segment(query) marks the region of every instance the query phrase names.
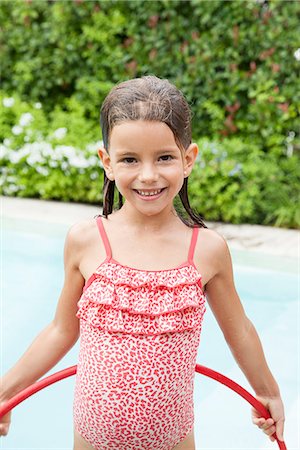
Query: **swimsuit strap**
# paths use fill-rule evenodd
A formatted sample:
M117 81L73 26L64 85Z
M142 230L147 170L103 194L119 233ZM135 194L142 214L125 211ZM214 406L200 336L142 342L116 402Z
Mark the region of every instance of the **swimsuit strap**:
M101 216L98 216L96 220L99 231L103 242L105 247L107 258L110 259L112 258L112 253L109 241L105 230L103 224ZM193 230L188 256L188 262L194 265L193 259L194 255L195 247L197 241L199 229L198 227L194 227Z
M111 259L112 255L111 249L107 235L104 228L101 216L98 216L96 220L101 237L105 247L106 253L108 259Z
M197 241L199 230L199 228L198 227L194 227L193 230L191 242L188 255L188 262L194 265L193 259L194 255L195 247Z

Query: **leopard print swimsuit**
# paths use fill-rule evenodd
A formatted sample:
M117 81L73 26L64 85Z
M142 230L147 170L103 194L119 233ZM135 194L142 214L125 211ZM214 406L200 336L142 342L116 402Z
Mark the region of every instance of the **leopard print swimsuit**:
M97 224L106 250L107 256L87 281L78 304L77 316L80 320L80 347L73 409L75 430L97 450L170 450L192 431L194 422L194 412L193 395L196 358L205 306L205 301L200 274L192 262L199 229L194 227L187 261L174 269L155 271L137 269L122 265L112 258L111 247L101 217L97 217Z

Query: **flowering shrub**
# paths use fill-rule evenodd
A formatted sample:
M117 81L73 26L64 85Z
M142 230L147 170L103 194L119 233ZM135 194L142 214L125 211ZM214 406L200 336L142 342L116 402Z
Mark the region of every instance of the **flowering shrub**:
M21 100L17 94L10 96L0 91L0 141L4 142L11 148L18 148L25 143L35 142L46 139L53 144L64 144L78 146L83 146L99 139L99 127L97 123L91 120L87 120L84 116L83 106L76 99L67 99L64 109L57 105L49 114L45 113L44 105L38 102L32 104Z
M99 158L95 156L97 145L86 147L84 151L75 148L71 146L58 145L53 146L48 142L42 141L31 144L26 144L17 150L11 150L5 145L0 145L1 175L0 189L2 194L7 195L17 195L21 197L37 197L45 199L60 199L66 201L70 200L83 202L87 201L100 203L100 181L101 175Z
M0 122L0 134L1 138L0 151L1 172L0 191L3 195L16 195L22 197L37 197L45 199L56 199L99 203L101 199L101 178L103 174L100 160L97 154L97 149L101 143L100 141L88 142L96 133L76 109L66 112L56 109L51 122L47 120L40 103L36 103L32 106L15 97L6 97L2 94L0 98L2 105L2 112ZM58 123L67 125L63 127L56 128Z

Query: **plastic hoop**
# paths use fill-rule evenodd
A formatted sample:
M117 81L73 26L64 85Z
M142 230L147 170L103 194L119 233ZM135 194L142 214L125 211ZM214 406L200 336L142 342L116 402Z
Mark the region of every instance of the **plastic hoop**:
M44 388L61 380L76 374L77 370L77 366L75 365L62 370L44 378L31 385L13 397L0 407L0 418L2 417L23 401ZM218 382L226 386L235 392L243 398L249 403L266 419L271 417L268 411L261 402L260 402L246 390L238 384L229 378L211 369L201 365L196 364L195 370L196 372L213 379ZM280 450L287 450L285 443L277 438L276 433L272 434L276 440Z

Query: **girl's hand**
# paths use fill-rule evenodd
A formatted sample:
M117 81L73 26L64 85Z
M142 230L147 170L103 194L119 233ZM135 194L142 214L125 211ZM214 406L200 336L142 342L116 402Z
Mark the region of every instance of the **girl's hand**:
M275 441L275 439L272 435L276 432L277 438L281 441L283 441L284 421L285 421L283 404L280 396L276 397L256 396L257 400L261 402L268 410L272 418L264 419L261 415L256 409L252 408L252 422L265 432L264 433L268 435L271 441Z
M0 420L0 436L6 436L8 433L11 420L11 412L8 412L7 414L3 416ZM0 405L1 406L6 402L1 402Z

